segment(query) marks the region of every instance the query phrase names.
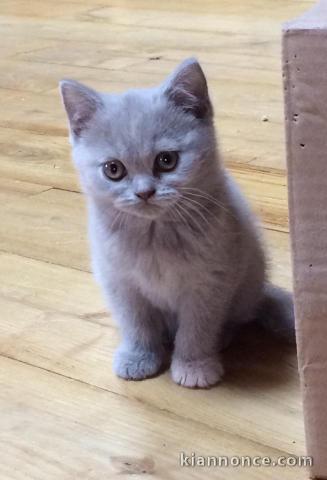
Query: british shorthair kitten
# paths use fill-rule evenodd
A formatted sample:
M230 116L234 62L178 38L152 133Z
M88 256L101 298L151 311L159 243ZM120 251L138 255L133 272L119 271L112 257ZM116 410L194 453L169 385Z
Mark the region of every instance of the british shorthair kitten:
M221 380L223 373L220 353L229 331L258 317L271 329L290 337L294 335L293 305L290 295L267 283L265 258L254 218L238 189L222 165L217 145L213 121L213 112L203 71L196 59L187 59L160 85L155 88L130 90L122 94L101 94L75 81L65 79L61 83L61 93L68 117L73 156L87 200L93 271L103 290L108 307L120 328L122 340L114 359L114 370L121 378L138 380L155 375L164 367L168 350L172 348L171 375L175 382L187 387L209 387Z

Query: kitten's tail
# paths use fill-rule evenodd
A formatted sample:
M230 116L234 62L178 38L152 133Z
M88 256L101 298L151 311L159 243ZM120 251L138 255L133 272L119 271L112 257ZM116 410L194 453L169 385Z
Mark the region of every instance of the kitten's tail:
M266 282L264 289L264 296L259 306L256 317L257 321L263 328L292 343L295 343L295 323L293 299L290 293L280 288Z

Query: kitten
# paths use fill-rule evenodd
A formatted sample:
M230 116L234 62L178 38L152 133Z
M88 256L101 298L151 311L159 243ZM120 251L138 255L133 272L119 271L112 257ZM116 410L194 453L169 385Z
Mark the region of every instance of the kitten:
M183 62L165 82L154 88L128 91L119 95L101 94L72 80L62 80L61 85L62 98L68 115L73 156L87 200L89 216L89 230L94 274L102 287L108 306L121 330L122 342L115 354L114 369L117 376L137 380L156 375L165 365L168 347L173 343L171 374L174 381L187 387L209 387L219 382L224 372L219 353L223 346L224 338L234 327L252 321L259 314L271 329L279 330L292 337L294 333L293 305L290 295L266 283L265 257L253 216L236 186L223 167L217 147L213 119L213 112L203 71L195 58Z

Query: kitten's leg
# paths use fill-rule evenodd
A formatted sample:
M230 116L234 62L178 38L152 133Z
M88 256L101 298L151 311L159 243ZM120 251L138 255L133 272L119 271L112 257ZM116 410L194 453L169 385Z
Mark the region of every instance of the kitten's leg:
M206 295L201 296L200 291L196 294L192 295L182 300L179 315L179 325L175 340L175 345L171 369L172 378L177 383L190 388L194 387L207 388L219 382L222 377L224 372L222 364L219 357L219 341L223 323L225 319L225 313L226 309L213 300L217 294L213 293L211 299Z
M155 375L160 370L164 363L166 354L164 347L164 333L163 324L160 312L151 305L134 286L125 284L123 288L116 285L114 291L110 291L110 299L109 303L114 319L119 325L122 337L122 341L115 353L114 358L113 367L116 374L120 377L127 379L140 380Z

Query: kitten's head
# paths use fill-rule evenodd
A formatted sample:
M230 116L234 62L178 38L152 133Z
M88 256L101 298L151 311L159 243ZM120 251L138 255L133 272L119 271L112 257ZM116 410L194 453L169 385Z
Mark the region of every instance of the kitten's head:
M215 171L215 140L212 116L212 107L209 99L206 80L201 68L196 60L190 59L181 64L173 74L160 86L149 89L131 90L119 95L101 94L75 81L65 80L61 82L61 93L69 120L71 141L74 161L79 171L83 188L87 194L111 208L143 217L155 218L171 207L185 194L187 188L198 188L212 176Z

